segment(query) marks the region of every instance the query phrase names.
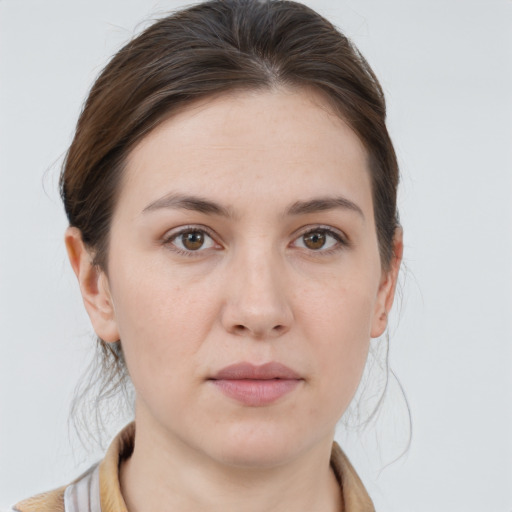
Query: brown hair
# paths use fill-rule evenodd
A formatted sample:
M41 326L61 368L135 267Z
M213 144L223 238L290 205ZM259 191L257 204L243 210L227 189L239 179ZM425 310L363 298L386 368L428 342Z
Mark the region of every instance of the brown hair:
M386 110L384 96L378 81L365 59L344 35L316 12L300 3L280 0L212 0L177 12L156 22L120 50L105 68L93 86L79 119L75 136L66 156L60 181L61 193L70 225L80 229L84 243L94 251L96 264L107 271L109 230L124 163L129 153L139 141L172 114L197 99L233 90L270 88L275 86L308 87L321 92L333 108L356 132L368 152L376 226L382 265L387 269L392 257L393 240L398 223L396 204L398 169L396 157L385 123ZM107 344L99 340L103 356L103 377L105 384L126 371L119 344Z

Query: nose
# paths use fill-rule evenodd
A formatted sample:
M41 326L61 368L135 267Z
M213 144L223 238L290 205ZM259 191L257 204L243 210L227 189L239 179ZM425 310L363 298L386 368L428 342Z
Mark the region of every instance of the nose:
M251 337L257 339L275 338L281 336L289 330L292 324L293 316L292 309L287 296L288 289L282 262L277 257L259 250L258 254L238 257L229 270L225 291L226 298L221 315L221 319L224 329L231 334Z

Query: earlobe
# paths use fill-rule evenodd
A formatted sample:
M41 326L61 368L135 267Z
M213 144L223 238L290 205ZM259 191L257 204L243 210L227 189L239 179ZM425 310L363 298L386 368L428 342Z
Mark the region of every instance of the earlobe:
M81 231L75 227L69 227L65 233L65 243L69 259L74 272L77 277L84 304L96 334L103 340L107 342L114 342L119 340L119 335L115 315L114 307L107 277L104 271L93 263L93 256L82 240Z
M393 252L389 270L384 273L380 284L375 307L370 337L375 338L380 336L384 333L388 323L388 315L393 304L400 267L403 255L403 231L401 227L396 227L393 243Z

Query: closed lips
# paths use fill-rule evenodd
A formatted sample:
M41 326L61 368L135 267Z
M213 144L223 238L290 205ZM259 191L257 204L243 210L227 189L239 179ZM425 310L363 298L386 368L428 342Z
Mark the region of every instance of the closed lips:
M269 380L273 379L294 380L302 380L301 376L288 367L280 363L272 362L261 365L256 365L245 363L234 364L226 367L214 375L210 380Z
M226 367L209 379L223 394L231 400L246 407L260 407L269 405L279 400L293 391L303 379L297 373L281 363L273 362L262 365L253 365L249 363L234 364Z

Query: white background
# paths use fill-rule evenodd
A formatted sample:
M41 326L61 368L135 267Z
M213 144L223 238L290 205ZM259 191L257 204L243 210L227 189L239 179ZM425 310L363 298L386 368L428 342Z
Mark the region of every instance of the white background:
M307 2L347 33L366 56L383 84L389 104L389 126L400 160L402 176L400 207L406 243L403 301L399 322L395 314L391 331L391 362L405 389L413 417L413 441L407 455L383 469L403 448L406 418L397 385L392 386L379 421L365 433L338 436L357 467L380 512L510 512L512 508L512 2L508 0L312 0ZM67 223L56 191L60 159L69 144L80 107L93 80L107 60L128 39L146 25L139 23L184 3L171 1L113 0L0 0L0 509L24 497L69 482L99 456L85 452L67 430L68 408L75 384L88 359L93 339L64 250L61 236Z

